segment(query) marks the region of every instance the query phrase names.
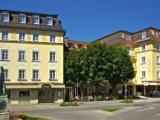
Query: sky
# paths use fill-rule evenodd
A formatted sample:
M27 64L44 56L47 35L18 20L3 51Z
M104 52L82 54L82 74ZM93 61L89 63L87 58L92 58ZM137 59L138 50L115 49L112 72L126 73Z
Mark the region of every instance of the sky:
M66 30L66 36L68 39L84 41L92 41L112 33L117 31L120 30L126 30L132 32L148 27L153 27L160 28L160 0L0 0L0 8L3 9L15 10L19 11L36 12L43 13L58 14L58 19L60 19L62 23L63 28Z

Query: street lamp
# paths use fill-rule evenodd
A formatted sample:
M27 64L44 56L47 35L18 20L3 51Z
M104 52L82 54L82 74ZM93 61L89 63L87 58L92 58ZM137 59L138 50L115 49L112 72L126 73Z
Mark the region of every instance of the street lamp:
M76 93L78 97L78 90L79 84L78 77L77 77L76 89Z

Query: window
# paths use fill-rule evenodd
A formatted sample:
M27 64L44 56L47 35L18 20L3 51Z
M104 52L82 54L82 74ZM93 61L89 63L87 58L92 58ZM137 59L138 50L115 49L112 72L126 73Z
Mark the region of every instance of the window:
M2 13L2 22L9 22L9 13Z
M39 16L33 16L33 24L39 24L40 21Z
M146 31L144 32L142 32L142 39L145 38L146 38Z
M53 25L53 21L51 17L47 17L47 25L53 26L51 25Z
M25 78L25 70L21 69L20 71L19 69L19 74L18 79L20 80L24 80Z
M21 50L20 49L18 56L19 54L18 59L20 61L24 61L25 59L25 51Z
M55 60L55 54L57 53L53 52L50 52L50 62L54 62Z
M39 70L33 70L33 75L32 73L33 77L32 75L33 79L34 80L38 80L39 78Z
M157 64L160 64L160 56L157 56Z
M53 43L55 42L55 35L50 35L50 42Z
M155 36L158 37L159 36L159 32L155 32Z
M20 41L24 41L25 39L25 33L24 32L20 32L19 35L19 39Z
M8 32L4 31L3 33L2 31L2 40L8 40Z
M19 23L26 23L26 15L19 15Z
M33 42L38 42L39 38L39 34L37 33L33 33Z
M1 60L2 59L4 61L8 60L8 50L2 50Z
M52 80L56 79L56 75L55 72L56 74L55 70L50 70L49 76L50 80Z
M33 55L32 56L33 62L35 62L39 61L39 52L37 51L33 51Z
M131 36L132 35L126 34L125 38L126 36L126 40L131 40Z
M145 71L142 71L142 78L145 78L146 76L146 75Z
M160 71L157 71L157 79L160 79Z
M141 47L143 52L144 51L145 51L146 48L145 45L142 45Z
M140 64L145 64L146 62L146 61L145 57L142 57L142 63Z
M160 44L156 44L156 50L159 51L160 51Z
M4 69L4 79L7 80L8 78L8 69Z

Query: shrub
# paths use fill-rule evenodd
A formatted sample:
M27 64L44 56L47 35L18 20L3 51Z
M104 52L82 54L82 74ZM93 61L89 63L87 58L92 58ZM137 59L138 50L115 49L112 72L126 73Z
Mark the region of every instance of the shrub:
M103 101L103 100L102 96L96 96L96 101Z
M23 120L27 120L29 118L29 114L25 113L20 113L18 114L18 118L19 118Z
M88 101L88 96L84 96L83 99L83 101Z
M115 112L121 109L117 108L110 108L108 109L103 109L103 111L110 112Z
M124 100L120 102L122 103L133 103L133 100L131 99L124 99Z
M59 105L62 106L79 106L77 102L69 103L63 102Z

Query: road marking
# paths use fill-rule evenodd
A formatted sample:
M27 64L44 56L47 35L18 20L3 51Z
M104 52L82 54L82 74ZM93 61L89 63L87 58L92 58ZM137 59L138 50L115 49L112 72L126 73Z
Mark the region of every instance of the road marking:
M156 114L156 116L160 116L160 114Z
M141 112L149 110L152 110L156 108L152 107L149 107L149 108L138 110L137 111L137 112Z

